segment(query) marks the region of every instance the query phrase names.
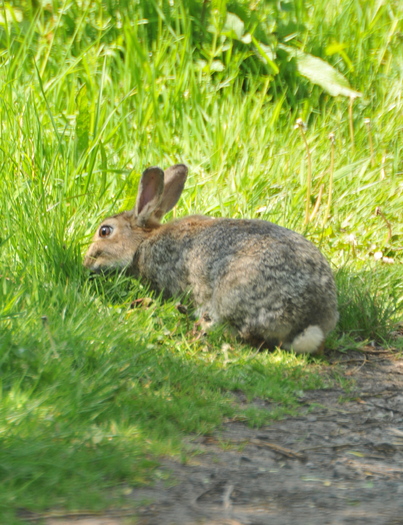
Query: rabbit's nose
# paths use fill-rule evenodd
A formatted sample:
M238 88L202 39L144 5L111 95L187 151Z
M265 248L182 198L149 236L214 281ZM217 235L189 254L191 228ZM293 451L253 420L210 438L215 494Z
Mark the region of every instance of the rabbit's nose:
M98 271L99 273L99 270L97 270L96 263L97 258L95 253L95 255L86 255L83 262L83 266L93 271Z

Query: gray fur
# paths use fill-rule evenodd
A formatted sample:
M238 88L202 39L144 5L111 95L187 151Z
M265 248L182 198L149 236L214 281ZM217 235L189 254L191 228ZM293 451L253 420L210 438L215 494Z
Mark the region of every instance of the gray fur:
M135 212L125 212L112 218L129 241L122 242L117 232L115 239L99 239L96 235L83 264L95 271L115 267L126 267L129 273L146 281L155 289L163 292L168 298L189 291L200 315L210 319L212 324L225 322L235 328L244 339L256 344L280 345L304 352L316 352L323 339L335 326L338 319L336 289L332 273L326 260L316 247L300 234L266 221L258 220L213 219L201 216L191 216L157 226L154 218L152 223L141 229L136 223ZM111 243L126 247L121 256L117 253L115 259L111 255ZM109 252L105 260L102 252ZM108 224L108 218L102 225Z

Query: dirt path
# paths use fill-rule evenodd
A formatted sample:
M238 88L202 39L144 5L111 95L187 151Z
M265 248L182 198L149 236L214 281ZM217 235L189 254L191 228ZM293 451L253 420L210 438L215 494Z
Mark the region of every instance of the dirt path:
M136 525L287 525L291 524L314 525L332 524L403 525L403 359L385 351L368 348L365 353L357 352L328 358L346 375L355 380L355 386L348 401L340 401L347 396L342 389L308 391L301 400L301 417L289 418L257 430L249 428L239 422L230 422L216 435L192 441L188 445L203 452L186 465L166 460L162 466L177 483L172 486L163 481L155 486L136 490L128 497L139 503ZM46 525L123 525L134 521L116 515L68 520L48 519Z

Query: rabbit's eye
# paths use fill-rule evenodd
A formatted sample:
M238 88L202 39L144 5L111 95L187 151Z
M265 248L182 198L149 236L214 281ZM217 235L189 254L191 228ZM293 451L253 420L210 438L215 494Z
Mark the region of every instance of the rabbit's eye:
M111 226L105 225L101 227L99 231L99 236L103 238L107 237L112 233L113 229Z

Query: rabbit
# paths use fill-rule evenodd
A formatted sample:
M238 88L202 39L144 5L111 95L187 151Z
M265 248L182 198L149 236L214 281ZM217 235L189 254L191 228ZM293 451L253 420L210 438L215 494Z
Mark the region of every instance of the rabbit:
M184 164L177 164L164 171L158 167L150 167L143 172L134 209L109 217L101 223L84 259L84 266L95 272L113 269L124 270L129 274L146 282L167 298L189 292L199 317L208 324L226 323L236 330L243 340L255 345L282 348L299 353L313 354L322 351L326 335L335 327L338 319L336 286L329 264L317 248L303 236L293 231L264 220L248 219L214 218L200 215L189 216L161 224L162 217L174 207L183 191L188 171Z

